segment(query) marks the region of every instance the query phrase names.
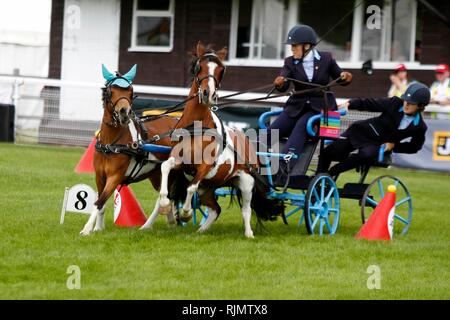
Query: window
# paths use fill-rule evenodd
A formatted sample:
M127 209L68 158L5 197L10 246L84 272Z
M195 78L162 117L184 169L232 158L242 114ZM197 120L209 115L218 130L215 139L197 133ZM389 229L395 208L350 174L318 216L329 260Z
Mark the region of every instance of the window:
M304 24L312 26L320 39L323 35L327 34L326 38L321 41L319 45L320 50L332 52L335 59L341 61L349 61L351 57L352 30L353 22L352 14L350 14L335 28L330 33L326 34L342 17L351 12L355 4L355 0L342 0L331 2L327 0L300 0L298 6L298 22Z
M173 44L174 13L174 0L153 0L149 1L141 0L134 0L133 11L132 34L131 46L130 51L146 51L167 52L172 50Z
M237 12L237 24L231 33L237 34L235 48L235 58L262 59L282 59L285 55L285 47L283 43L287 27L288 4L289 0L263 0L243 1L235 0L233 3L233 11Z
M343 0L333 3L333 10L326 10L330 5L329 0L255 0L251 1L239 0L234 0L231 26L230 53L231 59L268 60L281 59L290 54L290 47L284 44L287 34L291 27L299 23L308 24L314 27L319 36L326 33L337 21L336 17L340 17L352 10L355 0ZM350 60L352 31L352 18L350 16L331 33L327 37L320 45L321 50L332 51L339 60Z
M377 5L381 10L381 29L369 29L366 25L367 20L372 13L368 13L364 8L364 18L362 21L362 32L360 58L362 61L370 59L377 61L398 61L402 62L409 61L414 61L414 54L416 35L416 17L417 5L416 1L404 0L371 0L370 5ZM370 4L366 4L366 8Z
M409 0L366 0L361 5L361 0L342 0L331 2L327 0L233 0L231 19L230 46L230 62L239 65L279 66L283 58L291 54L289 46L283 44L290 28L299 23L311 25L316 31L319 39L326 35L318 46L319 50L332 52L334 57L346 67L360 67L362 61L371 59L379 65L389 66L399 62L412 62L417 61L416 39L417 19L417 1ZM380 8L380 28L369 28L367 23L373 12L366 12L368 7L374 5ZM328 32L343 16L347 16L329 34Z

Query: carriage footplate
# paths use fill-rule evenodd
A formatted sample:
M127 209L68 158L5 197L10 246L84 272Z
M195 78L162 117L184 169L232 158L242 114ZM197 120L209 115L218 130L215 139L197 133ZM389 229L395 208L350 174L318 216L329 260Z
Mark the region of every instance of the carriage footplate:
M365 191L369 185L368 184L356 183L346 183L343 188L339 189L339 193L341 198L355 199L360 200L363 196Z
M304 175L295 175L290 177L289 181L288 188L297 189L307 190L311 181L313 177L308 176ZM286 182L287 176L284 175L280 177L277 176L277 179L275 179L275 186L280 187L284 187Z

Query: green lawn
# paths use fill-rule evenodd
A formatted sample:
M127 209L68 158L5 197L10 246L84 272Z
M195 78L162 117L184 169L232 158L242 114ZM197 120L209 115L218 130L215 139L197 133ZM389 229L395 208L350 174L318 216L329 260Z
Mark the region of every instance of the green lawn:
M357 202L343 199L340 227L337 234L331 237L308 236L303 224L299 230L294 219L287 227L280 222L266 223L267 233L257 233L252 241L244 237L240 213L237 207L228 208L228 201L223 202L223 213L207 234L197 234L193 226L169 228L163 218L159 218L153 231L142 232L134 228L119 228L112 223L112 201L108 202L106 231L87 237L78 236L88 216L67 213L64 225L59 225L59 216L65 187L78 183L86 183L94 186L94 175L77 175L73 170L83 152L82 148L0 145L0 219L0 299L267 299L450 299L450 211L450 174L391 169L372 170L368 180L388 172L401 178L408 186L413 196L415 210L412 226L406 236L390 242L370 242L353 239L360 226L359 208ZM148 182L142 182L131 187L148 214L157 195ZM381 290L367 289L367 268L371 265L379 265L381 272ZM69 265L78 265L81 271L81 290L69 290L66 286ZM356 181L355 173L342 176L343 181Z

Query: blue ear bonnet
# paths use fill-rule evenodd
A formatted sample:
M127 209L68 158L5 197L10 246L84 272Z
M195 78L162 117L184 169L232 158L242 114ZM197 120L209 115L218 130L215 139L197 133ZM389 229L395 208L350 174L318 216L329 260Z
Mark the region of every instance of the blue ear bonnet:
M121 76L112 73L106 68L104 64L102 64L102 72L103 76L106 81L106 85L109 86L118 86L122 88L128 88L132 83L135 77L136 73L137 66L136 64L125 74Z

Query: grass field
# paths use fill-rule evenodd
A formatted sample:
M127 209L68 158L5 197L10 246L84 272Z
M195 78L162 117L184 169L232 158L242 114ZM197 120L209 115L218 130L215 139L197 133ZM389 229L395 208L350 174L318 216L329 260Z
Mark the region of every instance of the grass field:
M65 224L59 225L59 216L65 187L78 183L86 183L94 186L94 175L78 175L72 171L84 151L80 148L0 145L0 270L0 299L303 299L450 299L450 175L445 174L392 169L388 171L406 182L413 196L415 212L412 225L407 236L388 242L371 242L355 240L353 236L360 228L359 208L354 200L343 200L340 226L337 235L330 237L308 236L303 225L299 230L293 219L287 227L280 222L266 223L268 233L256 233L253 240L244 239L240 212L236 206L228 208L228 202L223 202L223 213L207 234L196 234L193 226L169 228L163 218L159 218L153 231L142 232L134 228L119 228L112 223L112 201L107 204L106 231L82 238L79 233L87 219L87 215L67 214ZM147 181L131 186L147 213L152 209L156 194ZM78 265L81 271L81 290L69 290L66 286L68 275L66 271L69 265ZM381 272L381 290L367 289L367 268L371 265L379 265ZM371 171L369 179L387 173L387 169ZM355 173L343 175L341 181L356 181Z

